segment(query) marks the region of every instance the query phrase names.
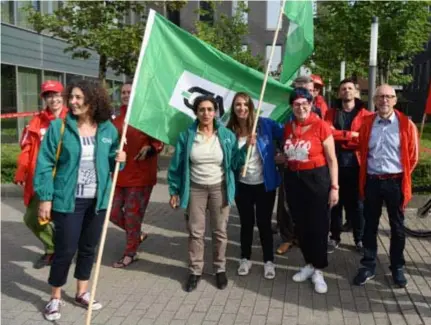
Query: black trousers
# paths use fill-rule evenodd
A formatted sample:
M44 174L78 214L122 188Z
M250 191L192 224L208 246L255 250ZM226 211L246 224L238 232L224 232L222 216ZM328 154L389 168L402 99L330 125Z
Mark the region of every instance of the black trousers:
M402 208L403 196L401 186L402 178L381 180L369 177L366 182L365 191L364 212L365 222L363 242L364 246L364 255L360 263L373 272L375 272L377 251L377 235L380 217L382 213L382 206L384 201L386 206L391 230L390 247L390 265L391 269L397 269L401 268L406 264L403 255L405 244L404 219L404 214Z
M362 207L362 205L359 200L359 167L339 167L339 202L331 211L331 225L330 229L331 233L331 239L338 241L340 241L342 222L342 213L344 208L346 214L346 218L351 224L353 228L353 235L355 243L362 241L364 222Z
M263 253L263 261L265 262L274 260L273 244L273 237L271 223L276 194L275 190L267 192L263 183L256 185L250 185L239 182L237 185L235 201L239 212L241 225L240 237L241 245L241 258L250 259L253 239L254 226L256 221L259 232Z
M328 265L327 252L327 248L329 228L329 207L328 202L330 187L330 179L328 167L325 166L309 170L301 171L285 170L285 179L286 197L289 208L295 221L295 232L298 237L300 247L306 264L311 264L318 269L323 269Z
M48 283L52 286L57 287L61 287L66 283L69 270L74 255L78 249L77 259L74 277L79 280L89 280L95 256L95 251L102 229L105 216L106 210L99 211L97 214L95 213L96 203L96 199L83 199L77 198L75 202L75 211L71 213L64 213L53 211L53 218L55 229L54 241L55 247L54 257L50 271Z
M277 213L277 224L282 242L285 243L287 242L290 243L296 238L294 231L294 221L292 215L289 210L286 203L285 196L284 173L284 167L279 168L280 174L282 178L282 183L278 190Z

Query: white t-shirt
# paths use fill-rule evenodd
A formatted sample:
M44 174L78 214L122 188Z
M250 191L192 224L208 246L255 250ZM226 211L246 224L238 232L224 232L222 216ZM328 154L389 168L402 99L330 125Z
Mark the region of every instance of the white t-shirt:
M97 180L95 164L95 136L90 136L88 137L80 137L81 143L81 155L79 168L78 175L78 179L76 187L76 198L95 198L97 189Z
M263 171L262 161L256 144L252 148L252 149L245 177L242 177L242 173L240 174L239 181L244 184L253 185L261 184L264 182ZM240 137L238 140L238 144L239 148L243 147L246 143L247 137Z
M214 185L222 182L224 178L223 157L223 152L217 134L215 133L209 138L198 131L194 140L190 154L191 166L191 181L198 184L205 185Z

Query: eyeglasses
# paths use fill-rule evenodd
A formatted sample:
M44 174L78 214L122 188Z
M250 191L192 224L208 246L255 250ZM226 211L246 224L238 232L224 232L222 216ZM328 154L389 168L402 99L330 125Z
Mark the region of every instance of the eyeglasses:
M388 99L388 100L396 98L396 95L377 95L376 98L380 100Z
M50 93L52 94L49 94L45 95L45 99L55 99L62 98L62 94Z
M306 102L305 103L301 103L297 104L296 103L292 104L292 107L295 108L308 108L310 105L310 103Z

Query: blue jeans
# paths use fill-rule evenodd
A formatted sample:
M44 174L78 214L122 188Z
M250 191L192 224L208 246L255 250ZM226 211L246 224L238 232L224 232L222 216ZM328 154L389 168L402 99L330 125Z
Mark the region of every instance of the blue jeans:
M390 267L392 270L402 268L405 264L403 253L405 245L404 218L404 214L402 208L403 196L401 186L402 179L398 178L379 180L381 179L372 178L368 176L366 183L365 190L364 213L365 223L363 240L364 250L364 255L361 261L362 265L374 273L376 268L377 246L377 236L379 221L382 211L382 206L384 201L386 206L391 230L390 247Z
M74 276L77 280L89 280L95 256L95 251L101 232L106 212L106 210L101 210L96 215L96 199L83 199L77 198L75 202L75 211L72 213L64 213L53 211L53 220L55 228L54 242L55 248L54 256L48 281L51 286L60 287L66 283L69 270L73 257L78 249L77 261Z

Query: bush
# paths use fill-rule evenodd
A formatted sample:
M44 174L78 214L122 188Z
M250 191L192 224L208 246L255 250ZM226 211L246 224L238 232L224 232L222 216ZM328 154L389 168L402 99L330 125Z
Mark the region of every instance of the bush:
M20 148L18 144L8 144L2 143L1 146L1 183L12 183L13 181L17 164L17 159L20 152Z

